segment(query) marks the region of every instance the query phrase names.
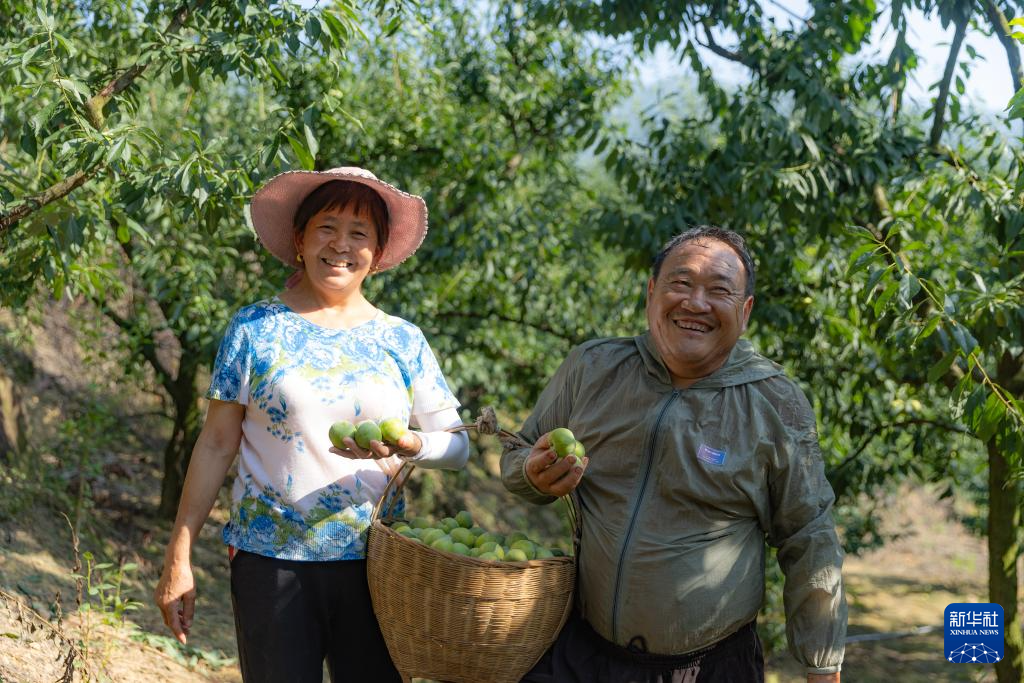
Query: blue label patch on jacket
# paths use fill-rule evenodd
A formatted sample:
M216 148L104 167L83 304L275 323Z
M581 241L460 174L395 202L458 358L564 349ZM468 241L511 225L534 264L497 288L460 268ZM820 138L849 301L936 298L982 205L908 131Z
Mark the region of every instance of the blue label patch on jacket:
M726 453L724 450L716 450L702 443L699 448L697 454L698 459L706 463L719 466L725 463Z

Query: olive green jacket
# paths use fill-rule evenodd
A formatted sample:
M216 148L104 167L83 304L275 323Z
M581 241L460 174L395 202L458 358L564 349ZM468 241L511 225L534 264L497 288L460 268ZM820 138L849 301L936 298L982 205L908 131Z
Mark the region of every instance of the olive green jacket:
M762 603L765 583L765 538L775 548L785 579L784 600L790 651L812 673L838 672L843 658L847 615L841 577L843 555L831 516L834 494L824 475L813 410L801 390L783 374L781 367L755 352L749 342L740 339L723 368L685 389L675 389L649 334L636 337L594 340L574 348L541 395L521 434L531 444L555 427L567 426L586 447L590 463L574 494L582 521L577 607L601 637L625 647L639 635L650 653L683 654L712 645L755 618ZM554 501L531 486L523 470L530 449L512 449L502 455L502 479L507 489L537 504Z

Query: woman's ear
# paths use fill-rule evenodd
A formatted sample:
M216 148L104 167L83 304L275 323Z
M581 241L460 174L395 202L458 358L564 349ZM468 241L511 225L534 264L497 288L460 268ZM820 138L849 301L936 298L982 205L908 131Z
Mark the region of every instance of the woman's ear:
M296 251L296 260L300 267L304 267L303 262L302 255L304 239L304 231L300 232L296 232L293 239L294 244Z

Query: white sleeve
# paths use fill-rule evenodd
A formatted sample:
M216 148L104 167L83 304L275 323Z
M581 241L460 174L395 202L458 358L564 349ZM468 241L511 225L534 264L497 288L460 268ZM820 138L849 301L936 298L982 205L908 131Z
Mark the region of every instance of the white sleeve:
M430 469L460 469L464 467L469 457L469 440L466 432L452 433L442 430L463 424L455 408L446 408L438 411L413 416L413 420L421 431L418 434L422 443L421 450L415 455L404 459L414 463L418 466Z

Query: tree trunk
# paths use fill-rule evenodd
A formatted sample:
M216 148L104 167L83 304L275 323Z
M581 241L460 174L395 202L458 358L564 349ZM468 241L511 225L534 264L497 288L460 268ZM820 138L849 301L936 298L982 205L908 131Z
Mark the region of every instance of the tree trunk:
M199 407L198 396L195 385L196 367L187 367L183 364L174 385L175 390L172 395L175 412L173 430L164 452L164 468L158 516L164 519L174 520L191 456L201 429L202 417Z
M993 438L987 444L989 459L989 505L988 528L989 576L989 601L1003 606L1004 612L1005 651L1003 659L995 665L998 683L1018 683L1024 679L1024 636L1021 618L1018 609L1018 580L1017 561L1021 548L1019 537L1020 515L1020 487L1018 482L1012 480L1008 460L998 446L999 439Z
M25 417L21 407L19 387L15 376L8 373L4 367L0 365L0 462L11 462L20 453L24 453L25 445Z

